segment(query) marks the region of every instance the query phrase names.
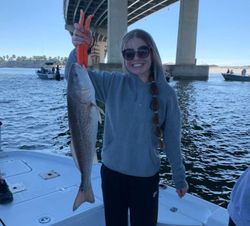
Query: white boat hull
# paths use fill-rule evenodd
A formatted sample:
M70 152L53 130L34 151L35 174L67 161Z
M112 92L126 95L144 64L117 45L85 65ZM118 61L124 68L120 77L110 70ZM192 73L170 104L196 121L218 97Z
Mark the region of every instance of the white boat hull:
M78 190L78 186L80 181L80 174L71 157L38 152L20 151L0 152L0 168L14 195L14 200L11 204L0 205L0 224L8 226L39 226L43 225L64 226L105 226L103 205L101 188L100 167L99 163L93 165L92 174L92 183L96 201L94 204L84 203L74 212L72 210L73 203ZM159 208L158 226L226 226L228 219L227 211L223 208L194 196L187 194L184 198L180 199L173 188L169 187L166 189L161 189L160 193Z
M55 74L51 73L43 73L36 71L37 76L41 79L46 80L55 80L56 78L56 74L54 73ZM64 79L64 74L60 73L60 80Z

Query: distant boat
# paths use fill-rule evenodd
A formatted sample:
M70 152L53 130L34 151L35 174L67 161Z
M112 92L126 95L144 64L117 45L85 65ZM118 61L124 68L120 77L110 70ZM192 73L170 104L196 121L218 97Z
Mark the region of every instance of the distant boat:
M246 75L242 76L244 75L236 74L226 73L222 73L222 75L226 81L239 81L246 82L244 81L249 82L250 82L250 76Z
M36 73L39 78L45 80L52 80L52 79L56 80L60 80L64 79L64 74L61 73L59 67L53 62L47 62L38 70L36 70Z

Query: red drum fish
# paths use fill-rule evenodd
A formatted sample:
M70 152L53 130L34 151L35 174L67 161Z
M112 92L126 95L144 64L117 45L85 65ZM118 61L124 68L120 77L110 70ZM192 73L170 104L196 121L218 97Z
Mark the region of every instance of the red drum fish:
M88 64L88 45L83 44L77 47L77 63L72 65L69 74L67 91L68 118L71 137L71 148L72 154L81 174L81 183L73 205L73 211L77 209L83 202L87 202L94 203L95 199L91 183L91 173L94 157L96 153L96 141L98 126L98 122L100 119L100 111L96 104L95 95L95 90L87 72L86 68ZM79 23L86 30L88 30L92 16L88 16L85 25L83 25L84 21L84 14L81 9L81 13Z
M95 91L87 71L85 67L80 66L80 65L76 63L71 66L68 82L67 91L68 119L71 136L71 148L72 154L79 169L81 174L81 182L80 187L73 206L73 210L76 210L82 203L86 201L92 203L95 201L91 183L91 171L94 158L96 151L96 142L98 127L98 122L100 119L100 111L96 104L95 95Z

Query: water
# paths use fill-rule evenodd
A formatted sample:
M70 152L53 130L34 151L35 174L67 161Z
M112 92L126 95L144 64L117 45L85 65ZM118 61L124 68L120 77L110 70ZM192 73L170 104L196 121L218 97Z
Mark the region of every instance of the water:
M2 130L2 149L7 150L15 148L26 150L41 150L59 153L69 153L67 130L68 131L66 108L66 99L65 95L66 91L66 81L46 80L40 80L35 74L35 69L22 69L0 69L0 119L3 123Z
M250 158L250 143L248 139L250 134L250 83L232 82L227 82L218 74L210 74L208 81L175 81L170 83L176 90L180 105L183 125L182 134L182 146L187 172L187 179L189 183L191 193L225 207L228 202L231 190L236 180L248 166ZM7 151L15 148L24 150L40 151L58 153L65 155L69 154L69 140L66 105L66 81L48 81L38 79L35 74L35 69L14 69L0 68L0 119L3 123L2 130L2 149ZM161 175L162 182L170 181L170 169L163 154L162 160ZM101 144L101 137L99 133L99 147Z

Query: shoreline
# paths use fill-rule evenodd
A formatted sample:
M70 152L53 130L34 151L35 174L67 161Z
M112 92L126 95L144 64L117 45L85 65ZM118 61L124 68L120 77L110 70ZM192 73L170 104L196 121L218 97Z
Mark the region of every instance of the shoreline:
M236 74L241 74L242 69L244 69L244 67L247 71L247 74L250 74L250 66L209 66L208 64L209 68L209 73L215 73L217 74L226 73L228 69L233 71ZM29 62L30 63L22 64L23 63L15 64L0 64L0 69L3 68L40 68L42 64L41 62L35 62L37 63L31 62L33 63ZM60 64L62 67L66 65L63 64Z

